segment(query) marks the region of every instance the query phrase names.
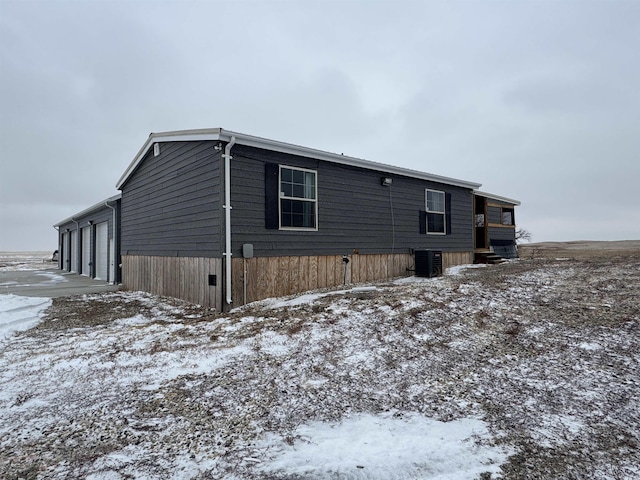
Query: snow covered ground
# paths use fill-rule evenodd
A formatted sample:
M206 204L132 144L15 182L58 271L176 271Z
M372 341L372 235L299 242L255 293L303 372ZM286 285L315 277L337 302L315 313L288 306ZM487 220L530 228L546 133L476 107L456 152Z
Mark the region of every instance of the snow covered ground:
M640 256L616 259L521 261L493 267L451 271L442 278L382 283L370 289L317 292L303 296L259 302L222 315L178 301L133 291L55 299L37 326L0 337L0 478L88 478L92 480L190 478L347 479L640 478L640 304ZM21 298L0 295L0 318L10 324ZM27 305L31 323L46 305Z
M45 298L36 298L11 295L5 295L0 297L0 338L10 336L13 332L27 330L37 325L41 320L44 310L51 305L51 299Z

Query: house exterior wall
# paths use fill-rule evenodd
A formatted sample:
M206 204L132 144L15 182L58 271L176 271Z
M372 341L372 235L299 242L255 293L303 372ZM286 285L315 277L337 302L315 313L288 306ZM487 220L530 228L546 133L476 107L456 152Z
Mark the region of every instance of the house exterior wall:
M342 165L329 162L242 146L235 146L232 151L233 158L231 162L232 250L234 258L242 257L242 244L253 244L255 257L325 255L376 254L411 253L413 249L438 249L449 252L473 252L473 194L469 189L401 176L392 176L392 186L381 186L381 178L391 176L387 173ZM265 167L267 163L310 169L317 172L318 231L298 231L267 229L265 223ZM420 215L425 209L425 192L427 188L446 192L450 205L450 233L446 235L420 234Z
M203 141L199 142L173 142L160 144L160 154L155 156L152 148L144 160L122 188L122 225L121 248L123 255L144 256L164 256L217 258L222 256L221 227L222 215L220 153L214 149L214 142Z
M230 173L231 184L232 286L233 307L247 301L259 300L267 296L292 294L313 288L332 287L345 283L383 280L392 276L409 275L413 266L413 249L443 249L446 266L473 262L473 193L471 189L377 171L237 144L231 150ZM224 164L221 151L214 149L214 141L178 141L162 144L156 157L152 147L122 186L122 223L121 244L124 283L126 287L176 297L222 310L226 308L223 289L224 261ZM318 231L270 229L267 220L267 164L311 169L317 173ZM446 235L421 233L421 219L425 214L425 189L441 190L446 193L448 230ZM242 244L253 244L254 258L243 262ZM382 177L392 177L391 187L381 185ZM350 262L343 269L342 256L347 255Z

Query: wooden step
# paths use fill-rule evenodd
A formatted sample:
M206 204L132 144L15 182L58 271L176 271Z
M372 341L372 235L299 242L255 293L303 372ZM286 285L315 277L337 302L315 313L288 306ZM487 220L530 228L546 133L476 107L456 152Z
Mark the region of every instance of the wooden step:
M474 263L479 264L494 264L492 265L503 263L507 261L498 255L492 252L476 252L474 256Z

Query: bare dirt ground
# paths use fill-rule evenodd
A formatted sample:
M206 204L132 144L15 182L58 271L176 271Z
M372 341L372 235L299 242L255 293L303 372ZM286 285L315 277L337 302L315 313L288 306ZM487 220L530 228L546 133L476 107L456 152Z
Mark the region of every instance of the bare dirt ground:
M520 260L429 280L380 283L374 291L334 293L326 291L305 301L263 301L223 316L179 301L143 294L121 292L55 300L42 324L0 345L0 477L9 479L64 478L120 479L131 478L269 478L273 479L366 478L436 478L425 465L417 465L404 477L362 469L346 476L315 469L304 475L267 468L280 451L263 445L265 434L282 438L282 449L300 447L305 441L296 430L310 421L336 422L358 413L406 416L415 414L444 422L473 417L486 421L492 436L477 443L504 449L508 457L500 466L501 479L632 479L640 477L640 243L539 244L522 247ZM496 478L488 465L486 474L455 478Z
M584 258L597 257L637 255L640 250L640 240L626 240L624 241L582 241L560 242L545 242L525 244L519 246L519 251L521 258Z

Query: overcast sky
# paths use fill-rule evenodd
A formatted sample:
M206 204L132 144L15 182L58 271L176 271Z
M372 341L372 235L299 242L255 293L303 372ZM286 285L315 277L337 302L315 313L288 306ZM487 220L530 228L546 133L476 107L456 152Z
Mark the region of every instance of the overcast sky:
M522 201L515 218L537 241L591 239L599 240L640 239L640 1L238 1L0 1L0 250L54 250L58 239L51 225L116 193L115 184L151 132L217 127L481 183L483 190Z

